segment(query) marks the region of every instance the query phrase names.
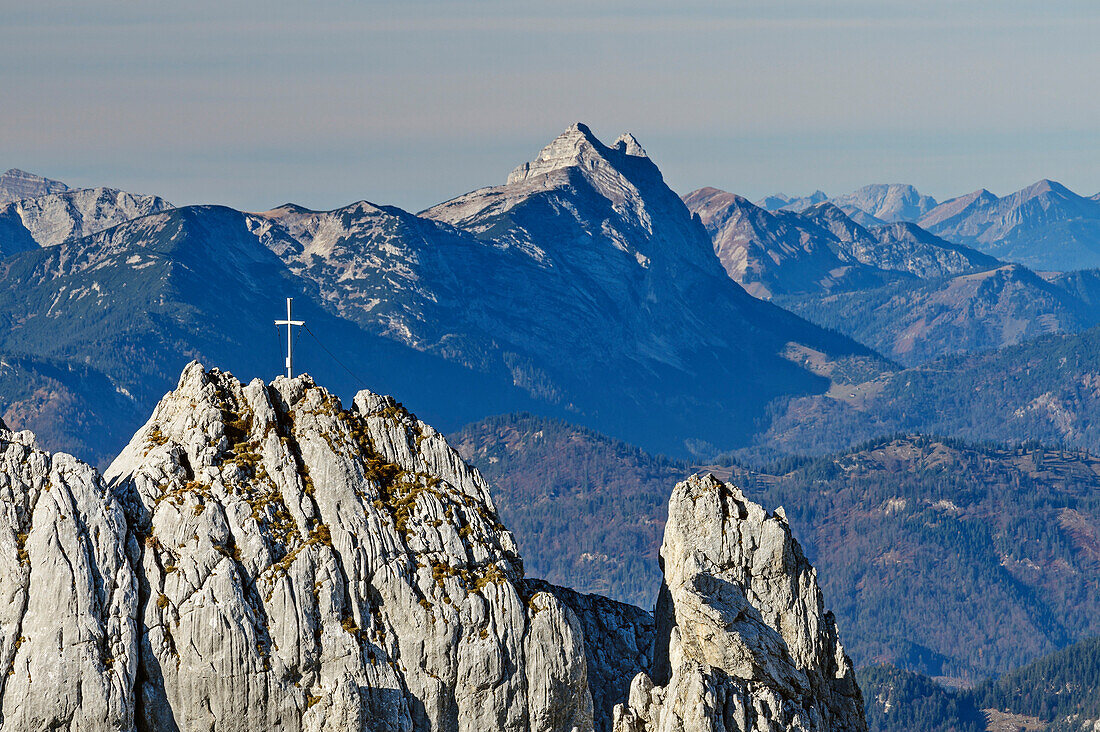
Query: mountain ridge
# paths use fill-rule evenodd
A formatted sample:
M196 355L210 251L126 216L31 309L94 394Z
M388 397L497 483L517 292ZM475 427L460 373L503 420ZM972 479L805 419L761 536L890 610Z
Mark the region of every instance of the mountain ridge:
M278 290L297 299L313 336L328 345L307 364L343 389L362 377L401 394L447 429L495 412L538 409L553 416L569 416L662 450L686 453L705 441L727 445L745 435L771 399L781 395L823 393L835 376L857 363L860 370L887 368L886 361L864 346L752 297L727 277L714 257L710 239L633 137L605 146L578 124L552 141L512 183L476 191L433 208L426 217L364 201L324 213L289 205L255 214L214 206L189 206L150 214L79 239L12 255L0 261L0 317L11 327L0 335L0 352L13 358L86 359L146 409L190 356L214 359L241 374L256 375L281 362L270 328L241 320L235 313L282 313ZM37 421L47 443L65 426ZM101 444L89 458L108 458L111 449ZM812 366L792 353L816 353ZM12 418L25 407L4 407Z
M655 732L682 718L690 728L743 732L764 727L865 732L862 697L814 574L780 512L770 512L714 478L697 477L673 487L670 514L676 522L664 538L668 590L655 614L526 579L514 540L497 516L486 481L451 449L444 437L391 398L362 389L348 408L308 376L242 383L230 374L191 362L104 475L67 455L42 452L30 432L11 433L0 421L0 484L8 491L0 517L0 587L14 600L0 618L0 647L7 648L0 697L7 723L22 728L178 730L276 728L293 732L335 728L379 732L417 729L555 732ZM715 705L697 684L704 660L731 659L705 673L737 706ZM729 618L713 635L691 637L692 616ZM709 527L742 537L737 559L730 555Z
M1003 260L1019 262L1035 269L1064 271L1100 267L1100 194L1089 197L1077 194L1065 186L1049 179L1042 179L1000 198L985 188L937 203L932 197L923 195L909 184L873 184L844 195L795 198L780 195L765 197L759 203L769 210L789 210L800 213L810 206L826 201L834 203L856 222L868 228L883 224L904 221L917 224L934 234L955 243L972 247Z
M43 195L63 192L70 189L65 183L22 170L13 168L0 175L0 204Z

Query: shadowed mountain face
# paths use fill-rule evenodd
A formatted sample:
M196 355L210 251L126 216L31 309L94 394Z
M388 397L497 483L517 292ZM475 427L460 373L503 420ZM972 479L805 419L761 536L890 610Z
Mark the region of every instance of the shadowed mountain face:
M753 447L738 454L757 457L787 454L817 454L837 450L883 434L911 431L1017 444L1031 440L1100 452L1100 431L1094 416L1100 407L1100 329L1094 327L1079 334L1046 336L991 352L945 358L867 381L852 388L834 389L827 397L795 398L775 407L770 423L755 437Z
M106 202L103 191L80 191L18 204L19 210L80 211L82 216L59 217L71 233L61 243L14 254L0 262L0 352L11 363L81 364L143 410L168 388L173 374L191 357L216 361L247 377L280 370L280 345L271 322L290 295L311 329L297 363L342 391L360 378L405 397L431 420L448 429L489 414L528 409L581 421L656 449L684 453L691 444L731 445L746 438L770 401L781 395L823 393L840 369L877 373L884 362L870 350L751 296L728 278L714 256L709 238L632 137L605 147L581 124L567 131L499 187L477 191L418 215L362 202L332 212L316 212L289 205L258 215L217 207L189 207L141 216L126 194L111 194L105 205L75 205L82 195ZM17 424L35 424L46 443L63 442L98 462L120 445L106 433L77 436L63 424L46 425L47 406L78 390L75 380L38 398L3 395L4 410ZM103 224L129 211L140 216L89 236L73 238L97 211ZM12 210L28 235L50 241L52 227L25 227L25 214Z
M173 372L194 357L215 358L243 374L268 374L281 368L283 344L271 321L285 310L284 297L295 296L295 311L341 363L354 363L361 373L375 374L388 389L429 400L436 395L448 395L439 411L469 416L527 401L507 384L374 335L326 311L314 288L293 274L254 234L263 221L222 207L190 207L144 217L96 235L17 255L0 262L0 354L5 354L0 383L12 386L4 391L4 415L9 424L40 429L42 439L102 463L114 455L144 413L171 385ZM329 378L340 389L351 391L358 383L307 334L305 343L299 333L298 367ZM111 424L111 429L84 429L95 424ZM276 235L268 232L264 240L271 244Z
M910 365L923 364L945 355L993 350L1052 333L1080 332L1100 322L1100 309L1057 282L1048 282L1023 266L1012 264L989 270L918 282L906 282L875 289L830 294L820 297L781 297L775 302L826 327L834 328L870 346L899 363Z

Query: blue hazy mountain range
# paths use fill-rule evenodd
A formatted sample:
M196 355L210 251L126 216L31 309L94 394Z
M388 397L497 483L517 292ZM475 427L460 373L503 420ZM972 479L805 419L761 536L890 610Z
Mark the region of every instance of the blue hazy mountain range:
M870 376L890 366L872 350L750 295L724 273L706 233L632 137L604 146L584 125L574 125L498 187L476 191L420 214L362 202L324 213L287 205L260 214L213 206L155 210L119 224L110 201L95 209L102 231L85 210L79 235L0 259L0 406L8 424L34 428L47 444L101 462L110 457L188 361L197 358L246 378L274 376L282 368L282 347L272 325L290 295L310 329L300 347L299 366L346 394L366 383L376 391L394 393L432 422L449 429L491 414L530 408L571 419L660 451L675 453L735 444L749 437L771 401L782 396L824 394L835 382ZM53 205L51 220L28 222L22 201L0 214L8 241L73 226L74 206Z
M824 201L832 202L858 223L865 226L906 221L915 223L934 234L959 244L964 244L1001 259L1021 263L1035 269L1064 271L1100 267L1100 194L1087 197L1076 193L1056 182L1044 179L1002 198L984 189L937 203L932 197L920 194L913 186L905 184L878 184L866 186L851 193L830 198L819 190L810 196L794 197L778 194L761 199L757 205L769 211L788 210L798 212Z
M713 188L677 197L636 139L626 134L607 146L580 123L569 128L501 185L474 191L417 214L363 201L329 212L288 204L259 214L215 206L173 207L163 199L104 188L69 190L64 184L14 170L3 179L13 195L32 195L0 206L0 411L9 424L35 428L47 444L101 462L110 457L187 361L196 357L245 377L270 377L281 369L283 344L272 323L291 295L310 330L300 334L299 364L344 393L364 385L396 394L445 430L497 413L528 410L586 425L658 452L685 456L760 445L767 435L789 434L792 403L838 407L863 385L903 378L899 365L919 365L947 354L994 350L1046 334L1079 332L1099 322L1100 276L1091 271L1038 273L937 233L937 226L980 239L976 226L960 227L968 206L923 226L945 207L905 186L871 186L850 196L769 210ZM1081 232L1095 200L1072 196L1051 183L1011 202L1051 201L1045 217L1019 216L1016 227L983 228L985 234L1076 216ZM867 207L860 217L848 213L857 202ZM972 204L991 219L992 204ZM848 427L822 441L834 444Z
M736 195L706 187L683 197L690 210L699 216L713 239L715 251L730 277L756 296L770 300L823 326L838 330L904 365L918 365L946 355L984 351L1015 345L1046 334L1079 332L1100 323L1097 299L1100 271L1080 270L1067 273L1032 270L1014 261L1003 261L971 247L949 241L914 223L902 219L885 224L878 217L849 215L851 200L862 201L880 217L897 218L886 211L944 211L909 186L870 186L837 202L848 201L843 208L828 200L767 210ZM865 227L854 219L873 222Z

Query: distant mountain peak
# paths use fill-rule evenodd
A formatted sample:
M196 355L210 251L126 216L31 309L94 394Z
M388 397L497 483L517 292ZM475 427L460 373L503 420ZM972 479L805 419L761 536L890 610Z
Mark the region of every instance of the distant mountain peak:
M934 198L921 194L913 185L900 183L891 184L872 184L864 186L849 194L832 198L834 203L851 216L857 211L886 223L891 223L902 220L915 221L937 205Z
M12 168L0 175L0 179L13 179L24 180L33 182L50 184L54 187L60 187L61 190L67 190L68 186L60 181L52 180L40 175L16 168Z
M779 209L788 204L792 200L790 196L784 193L777 193L765 197L755 202L757 206L770 211ZM699 189L704 192L710 187Z
M630 156L648 158L647 153L634 136L630 133L624 133L617 138L612 146Z
M69 191L69 187L64 183L16 168L12 168L0 175L0 204L54 193Z
M984 189L947 201L927 213L918 223L938 236L974 247L1005 260L1018 261L1034 269L1064 271L1095 268L1100 260L1100 210L1095 201L1083 197L1056 181L1043 179L1000 198Z
M848 218L844 211L835 204L827 200L812 205L806 208L802 213L808 216L823 216L831 218L836 218L841 217Z
M603 144L585 124L578 122L570 126L541 151L535 160L518 166L508 177L507 185L514 184L559 170L576 167L587 169L618 168L624 157L649 160L644 149L633 135L627 132L619 136L610 148Z
M768 211L787 210L800 212L811 206L828 200L828 195L819 189L807 196L800 196L794 197L781 193L768 196L756 202L757 206Z
M1061 196L1077 198L1078 196L1062 184L1052 180L1044 178L1026 187L1019 192L1022 198L1030 198L1041 195L1051 193Z
M133 194L112 188L72 189L27 197L0 205L0 250L12 250L11 240L16 237L25 243L31 240L39 246L52 246L66 240L90 235L133 219L171 209L173 205L157 196Z

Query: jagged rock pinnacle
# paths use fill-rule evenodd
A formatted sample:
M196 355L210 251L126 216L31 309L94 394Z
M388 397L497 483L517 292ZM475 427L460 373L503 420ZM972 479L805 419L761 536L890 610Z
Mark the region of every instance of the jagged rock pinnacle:
M741 491L710 476L696 476L677 485L672 495L661 554L665 578L656 613L657 632L652 675L640 674L632 683L628 703L616 709L615 732L652 732L678 730L725 732L773 729L826 732L866 732L862 701L851 662L841 648L832 614L825 612L815 573L795 541L781 509L772 514L745 498Z
M569 127L548 145L542 149L535 160L519 166L508 176L507 183L511 185L534 177L565 168L577 166L591 168L609 164L606 158L609 154L619 153L634 157L647 158L646 153L636 139L630 134L621 135L610 148L602 144L585 124L577 122Z
M780 514L769 515L734 489L709 478L692 478L674 490L663 549L666 583L654 622L643 610L525 580L513 537L499 522L485 482L435 431L390 398L362 390L349 410L307 376L241 383L230 374L191 363L104 476L70 456L37 451L32 434L0 428L0 591L9 600L0 610L0 701L4 728L168 731L270 729L284 732L433 730L558 732L690 730L863 730L859 692L810 568ZM640 673L653 653L652 672Z

